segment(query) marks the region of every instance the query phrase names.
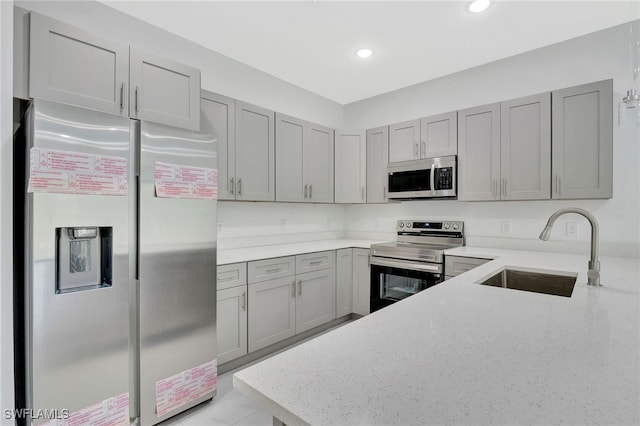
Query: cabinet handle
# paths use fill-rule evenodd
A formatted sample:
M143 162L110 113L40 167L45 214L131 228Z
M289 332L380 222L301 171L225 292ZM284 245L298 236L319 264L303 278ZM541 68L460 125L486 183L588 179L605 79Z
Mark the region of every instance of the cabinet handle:
M246 292L243 292L242 295L242 310L245 311L246 311Z
M135 90L135 94L134 98L135 100L135 108L136 114L139 110L138 103L138 86L136 86Z
M361 187L361 200L364 201L365 199L365 188L363 187Z
M419 144L417 143L415 143L414 151L414 155L416 159L419 158Z
M230 194L234 195L234 178L230 178Z
M276 268L274 269L268 269L266 272L269 274L278 272L282 270L282 268Z
M559 196L561 192L561 180L559 176L560 175L556 175L556 194Z
M302 294L302 280L300 280L302 279L298 280L298 295L301 296Z
M313 198L312 197L312 185L313 184L309 185L309 199Z
M506 178L503 178L502 181L503 190L502 191L504 199L506 199L507 191L507 182Z
M120 109L122 110L124 107L124 82L122 82L120 92Z
M296 296L296 283L295 278L291 285L292 287L292 289L291 296L294 297Z
M310 265L318 265L322 263L322 261L320 260L318 261L314 261L310 262Z
M219 276L218 278L218 282L225 282L233 280L235 277L235 275L229 275L225 276Z
M422 158L426 157L427 155L426 141L423 141L422 144L422 150L421 154Z
M492 192L495 198L498 198L499 195L498 190L498 183L497 179L494 179L493 181L493 185Z
M305 199L308 198L308 185L305 185L304 188L304 197Z
M241 187L242 182L241 178L239 178L237 184L237 195L241 195L242 193L242 185Z

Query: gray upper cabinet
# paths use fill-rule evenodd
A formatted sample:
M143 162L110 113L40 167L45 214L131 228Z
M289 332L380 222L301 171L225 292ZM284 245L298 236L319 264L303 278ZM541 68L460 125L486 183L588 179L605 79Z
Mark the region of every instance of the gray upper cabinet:
M231 200L235 199L235 190L234 186L235 178L235 100L203 90L201 93L201 132L208 134L212 134L216 136L218 149L217 153L218 165L218 199L225 200Z
M552 156L552 176L553 188L552 199L612 198L613 104L613 84L612 79L598 82L565 89L552 92L552 137L553 141Z
M334 133L333 129L311 123L276 112L276 201L299 202L333 202L334 154Z
M168 59L135 49L130 48L130 95L131 103L130 116L136 118L160 123L171 126L194 130L200 130L200 71L196 69Z
M309 123L307 145L307 149L305 150L304 169L306 173L306 181L309 185L308 192L308 201L330 203L334 202L334 130L324 126Z
M420 120L411 120L405 122L389 125L389 162L396 162L412 160L420 158Z
M551 93L542 94L508 101L501 103L501 165L500 200L527 200L550 199L551 147Z
M274 112L260 107L236 101L236 135L235 148L236 169L235 194L237 200L264 201L275 201L275 128Z
M495 200L500 198L499 184L500 180L500 103L487 105L458 111L458 158L459 162L458 175L458 199L466 201Z
M457 142L457 111L446 113L420 119L421 126L420 131L421 143L420 150L421 158L426 158L452 155L456 155L458 151Z
M114 114L128 116L129 46L98 36L62 22L47 17L31 11L30 38L30 68L29 97L46 99L79 106Z
M387 202L386 194L387 178L386 170L388 162L389 150L389 125L367 130L366 137L366 203L383 203Z
M341 131L336 131L335 152L335 203L364 203L366 200L366 142L365 131L360 130L352 131L343 130Z
M287 116L276 112L276 197L276 201L295 202L307 201L309 184L305 182L304 169L305 155L304 151L307 144L308 132L308 127L307 122L296 118Z

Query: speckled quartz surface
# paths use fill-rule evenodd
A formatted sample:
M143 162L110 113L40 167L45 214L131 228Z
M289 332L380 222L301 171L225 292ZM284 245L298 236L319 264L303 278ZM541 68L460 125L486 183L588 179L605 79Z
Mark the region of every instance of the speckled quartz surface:
M358 248L369 248L371 244L379 243L382 241L364 240L338 239L332 239L330 240L322 240L284 244L270 245L241 248L218 250L217 257L217 264L219 265L250 261L278 257L330 250L334 250L353 247Z
M496 258L491 261L455 278L236 373L233 386L259 401L276 417L289 425L349 425L364 424L387 425L461 424L470 425L557 424L640 425L640 295L639 259L601 258L603 288L586 287L587 256L532 252L470 248L449 254ZM578 273L578 279L571 298L486 286L476 284L504 266L522 267Z

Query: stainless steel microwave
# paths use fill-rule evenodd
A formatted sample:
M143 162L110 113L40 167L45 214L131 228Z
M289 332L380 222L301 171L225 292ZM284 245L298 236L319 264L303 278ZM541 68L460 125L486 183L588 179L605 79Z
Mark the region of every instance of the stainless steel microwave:
M456 197L457 193L457 179L456 156L441 157L390 163L387 168L387 198L392 199L404 199Z

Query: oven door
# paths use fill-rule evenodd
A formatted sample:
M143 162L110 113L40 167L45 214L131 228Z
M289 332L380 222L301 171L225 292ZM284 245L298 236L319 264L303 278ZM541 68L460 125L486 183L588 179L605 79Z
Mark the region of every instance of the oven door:
M371 256L371 286L370 311L373 312L419 292L443 281L442 264L435 264Z

